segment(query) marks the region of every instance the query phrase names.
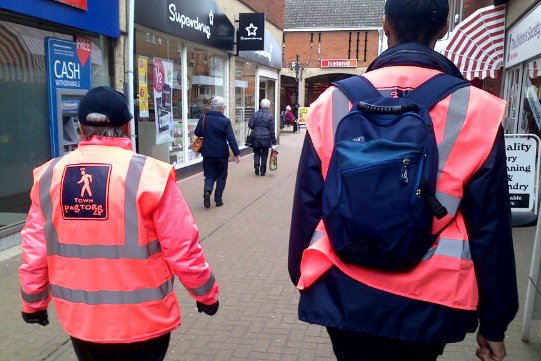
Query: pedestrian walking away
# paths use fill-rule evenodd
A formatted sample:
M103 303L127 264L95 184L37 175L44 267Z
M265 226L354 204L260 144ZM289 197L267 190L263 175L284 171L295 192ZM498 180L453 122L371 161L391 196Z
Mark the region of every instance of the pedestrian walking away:
M81 100L78 111L82 139L74 151L49 161L34 170L34 180L31 192L31 206L22 233L22 263L19 268L23 321L46 326L49 322L47 308L52 299L61 325L70 336L78 360L142 361L163 360L167 352L171 331L180 326L180 310L173 286L173 280L176 275L195 301L199 311L211 315L217 313L219 286L200 246L198 228L175 179L175 169L170 165L132 151L129 123L133 117L128 110L123 94L108 87L98 87L89 91Z
M275 128L273 116L269 111L270 105L270 99L262 99L260 103L260 108L251 118L248 125L252 132L253 139L252 144L254 156L254 167L255 175L265 176L267 167L267 161L270 147L276 144Z
M232 128L231 122L224 114L226 107L226 103L223 97L217 96L211 99L211 109L205 115L201 116L195 129L194 134L205 139L201 153L203 157L204 187L203 198L205 208L210 208L210 199L214 189L214 200L217 207L223 206L223 194L226 184L228 170L229 146L235 157L235 163L240 163L240 152ZM205 122L204 131L202 124L205 118Z
M436 360L447 344L462 341L467 333L477 332L478 347L472 350L480 360L502 360L507 356L504 341L506 329L519 310L508 191L504 136L501 124L505 111L505 101L465 82L456 66L433 49L436 41L446 34L449 9L448 0L386 0L383 27L390 47L371 63L363 76L340 81L330 87L311 105L306 124L307 131L300 159L294 196L289 245L289 274L300 295L298 312L301 320L326 327L337 359L343 361ZM335 195L330 180L339 179L341 192L372 192L366 189L394 181L384 176L368 184L367 177L381 171L377 168L355 170L355 165L336 159L359 160L363 155L353 149L369 150L374 146L397 145L379 141L376 136L404 137L408 134L390 134L389 114L379 115L382 125L378 134L359 132L365 127L349 120L361 112L379 112L392 102L405 105L396 109L411 113L423 109L423 100L439 96L434 105L426 106L431 124L426 135L437 144L433 187L427 186L424 178L417 178L411 169L422 166L405 158L397 164L395 181L407 187L412 181L416 188L409 199L419 203L431 197L447 212L428 214L429 234L428 250L406 269L391 269L393 264L369 266L357 260L347 259L335 246L339 237L354 251L361 253L366 240L350 236L361 230L354 226L364 218L373 220L374 237L386 240L397 230L380 226L406 209L392 209L396 199L386 199L384 193L363 203L365 213L351 213L348 218L336 216L356 207L357 198L351 197L330 209L329 204ZM428 85L442 79L458 86L429 93ZM366 105L369 99L379 99L381 106ZM373 210L386 206L385 213ZM364 97L369 92L372 98Z

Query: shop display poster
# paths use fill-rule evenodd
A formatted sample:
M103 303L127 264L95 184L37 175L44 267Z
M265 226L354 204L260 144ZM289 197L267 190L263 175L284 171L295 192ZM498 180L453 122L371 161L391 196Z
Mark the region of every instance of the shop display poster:
M173 62L161 59L155 58L153 60L152 75L155 119L156 133L156 144L161 144L173 142L172 135L173 118L172 99Z

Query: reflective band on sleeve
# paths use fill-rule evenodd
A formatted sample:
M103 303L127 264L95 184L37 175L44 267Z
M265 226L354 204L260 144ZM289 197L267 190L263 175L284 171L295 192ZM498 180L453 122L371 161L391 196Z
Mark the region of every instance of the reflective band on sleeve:
M189 288L185 286L186 289L192 294L196 296L203 296L207 294L212 288L215 283L215 277L213 273L211 272L210 276L206 283L203 285L199 287L195 288Z
M466 260L471 260L471 254L469 246L469 242L463 240L449 239L440 239L436 248L431 248L425 255L422 260L425 261L429 259L434 255L439 255Z
M147 259L157 253L161 252L162 248L158 240L154 240L143 246L139 246L139 240L137 206L137 194L145 162L147 158L138 154L134 154L131 159L126 178L124 218L125 216L125 245L88 245L66 244L59 242L58 235L52 222L53 204L50 192L53 175L53 169L60 158L54 159L44 173L40 180L40 201L42 212L45 218L45 223L44 227L47 244L47 249L48 255L58 255L69 258L93 259L97 258L112 259Z
M26 293L22 291L22 288L20 292L22 298L25 302L32 303L38 302L40 301L47 300L49 295L49 289L47 289L41 292L33 294Z
M129 291L112 291L108 290L94 291L75 290L55 285L50 286L53 296L62 299L75 303L82 303L91 305L110 304L136 304L149 301L160 300L164 298L173 291L173 279L171 279L156 288L148 288Z

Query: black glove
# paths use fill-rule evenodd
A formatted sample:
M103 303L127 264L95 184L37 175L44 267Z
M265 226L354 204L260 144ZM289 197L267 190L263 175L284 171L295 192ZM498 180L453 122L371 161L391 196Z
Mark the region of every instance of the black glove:
M211 316L215 314L218 310L219 306L219 301L216 301L214 304L210 305L206 305L200 302L196 302L198 312L203 312L208 315Z
M49 323L47 310L41 310L31 313L20 312L22 313L23 320L27 323L31 324L36 323L40 324L42 326L47 326Z

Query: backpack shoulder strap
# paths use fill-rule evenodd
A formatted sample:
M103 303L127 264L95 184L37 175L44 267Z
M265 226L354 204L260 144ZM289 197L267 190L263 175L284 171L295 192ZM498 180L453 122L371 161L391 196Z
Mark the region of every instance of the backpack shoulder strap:
M348 78L338 81L331 83L335 86L345 94L350 101L354 104L358 102L362 99L365 99L383 96L381 94L374 86L369 80L364 77L360 76L353 76Z
M443 99L457 90L470 85L467 81L444 73L441 73L431 78L410 92L406 97L418 104L423 106L427 109L431 109L436 104Z

